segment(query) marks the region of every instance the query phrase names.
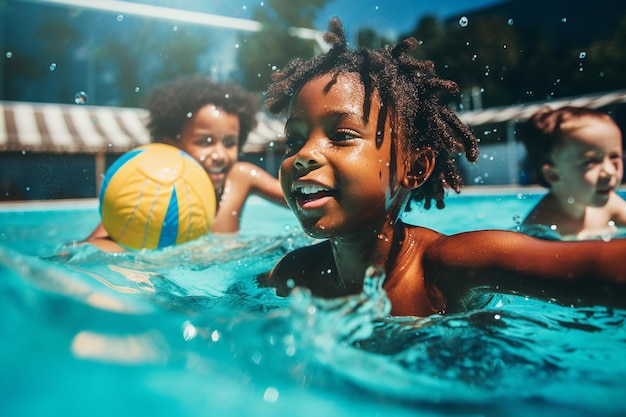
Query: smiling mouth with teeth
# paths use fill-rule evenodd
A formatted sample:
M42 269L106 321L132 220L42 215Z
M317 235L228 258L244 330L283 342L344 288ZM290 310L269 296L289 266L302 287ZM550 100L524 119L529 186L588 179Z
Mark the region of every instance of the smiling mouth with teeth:
M317 186L311 185L313 186L304 186L296 188L296 197L298 202L301 206L306 204L306 203L321 199L321 198L330 196L332 194L332 190L324 187Z

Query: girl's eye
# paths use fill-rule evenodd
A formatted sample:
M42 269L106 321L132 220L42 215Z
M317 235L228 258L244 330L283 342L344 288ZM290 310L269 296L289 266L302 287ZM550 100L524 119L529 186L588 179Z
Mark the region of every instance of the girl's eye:
M224 147L228 148L232 148L236 146L237 146L237 140L233 138L225 138L223 141L223 143Z
M213 144L214 140L212 137L208 136L209 137L199 137L196 141L197 146L202 146L207 147L205 146L210 146Z
M354 132L350 131L337 131L328 136L334 142L343 142L354 139L359 136Z
M286 155L294 152L303 147L305 141L303 137L296 134L286 133L285 137Z

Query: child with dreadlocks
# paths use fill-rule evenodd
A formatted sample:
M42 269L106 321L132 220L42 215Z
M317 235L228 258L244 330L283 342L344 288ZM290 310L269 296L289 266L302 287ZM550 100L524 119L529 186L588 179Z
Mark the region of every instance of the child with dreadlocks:
M280 181L289 206L308 235L328 240L291 252L282 258L265 279L265 284L276 287L278 295L287 295L294 286L306 287L318 297L337 297L361 292L368 265L383 267L386 276L383 287L392 304L391 315L427 315L463 309L470 289L480 287L499 286L500 290L524 290L529 295L542 295L549 286L558 291L574 287L598 289L602 297L605 286L621 289L626 288L626 240L571 242L555 242L539 240L517 232L498 230L468 232L448 236L429 229L403 223L398 217L411 201L422 202L427 209L434 199L438 208L444 208L445 186L459 191L461 179L452 159L461 150L470 161L476 160L478 152L475 138L448 107L439 103L440 97L456 92L457 84L437 77L431 62L421 62L404 55L416 45L415 39L406 39L393 48L348 50L341 21L332 19L325 40L333 46L328 53L306 60L296 59L274 74L274 82L267 91L267 107L274 113L287 112L285 135L288 148L280 168Z
M203 75L192 75L157 86L148 93L145 106L149 112L148 128L153 142L165 143L177 147L196 159L205 169L211 179L216 195L217 209L211 233L233 233L238 231L242 209L249 195L256 194L277 204L285 206L285 202L278 179L251 163L238 161L239 153L249 134L255 128L260 104L256 96L243 90L238 84L215 82ZM86 240L104 249L112 251L122 250L117 244L107 242L108 232L100 224Z

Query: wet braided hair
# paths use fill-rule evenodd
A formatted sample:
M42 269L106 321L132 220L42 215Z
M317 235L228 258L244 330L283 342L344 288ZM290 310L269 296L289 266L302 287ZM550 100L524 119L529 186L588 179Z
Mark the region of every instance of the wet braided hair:
M286 110L295 92L312 79L325 74L333 74L334 80L342 73L357 73L365 89L364 114L367 123L373 92L377 91L383 106L380 111L377 131L384 131L382 124L389 110L393 140L397 144L398 130L406 140L399 146L415 149L430 147L436 153L435 170L421 187L412 190L411 200L424 203L424 208L429 209L434 199L438 208L444 208L445 186L459 192L463 181L453 158L462 151L470 162L474 162L478 155L477 141L470 130L462 123L451 109L439 101L445 96L458 93L457 83L437 77L433 62L414 59L404 53L416 48L418 42L413 38L406 39L391 48L349 50L347 44L344 29L339 19L334 18L329 21L328 30L323 39L333 47L327 53L305 60L298 58L292 60L282 69L273 73L273 83L268 87L265 104L271 112L277 114Z
M147 126L154 142L162 142L167 138L176 141L190 115L206 105L212 104L226 112L237 116L240 124L239 143L239 151L245 142L248 135L257 125L257 114L260 109L260 103L258 97L254 94L247 92L237 84L216 82L204 75L191 75L155 87L147 94L144 107L149 111L150 118Z

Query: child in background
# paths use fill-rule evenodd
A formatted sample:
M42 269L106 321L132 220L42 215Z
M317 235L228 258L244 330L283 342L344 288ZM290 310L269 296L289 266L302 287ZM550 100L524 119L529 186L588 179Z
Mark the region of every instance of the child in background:
M158 86L147 94L146 107L150 115L148 126L153 141L172 145L186 152L197 160L206 170L212 182L216 194L217 212L211 231L215 233L233 233L238 231L242 209L249 195L255 194L281 205L285 205L284 197L277 179L254 164L238 161L238 155L249 133L255 128L260 105L256 96L246 92L237 84L213 82L203 74L184 78ZM119 246L97 241L108 238L108 233L100 224L86 240L106 250L119 250Z
M547 193L528 215L523 223L523 231L530 234L535 228L527 226L542 225L555 231L563 239L584 239L615 234L616 226L626 226L626 202L615 192L621 183L623 175L622 132L609 115L592 109L569 106L554 110L547 107L541 109L532 116L526 125L523 137L531 167L539 183L549 189Z
M274 74L273 83L267 91L267 107L274 113L286 112L288 117L285 128L287 150L281 165L279 178L289 206L307 234L326 241L298 249L284 256L266 278L265 284L276 287L278 295L286 295L296 286L308 288L316 297L337 297L361 292L367 267L372 265L384 268L386 278L383 287L392 305L391 315L423 316L463 310L473 289L480 287L547 297L573 292L575 297L597 293L605 302L613 293L604 289L626 289L626 240L571 242L544 241L515 232L498 230L470 232L447 236L426 228L404 224L399 216L411 202L422 202L427 209L434 199L438 208L444 208L445 186L459 191L460 178L453 160L461 150L470 161L475 161L478 155L476 140L470 131L440 99L457 92L457 84L437 77L432 62L418 61L404 54L418 45L415 39L407 39L392 48L348 50L342 23L334 18L324 39L333 46L328 53L306 60L296 59Z

